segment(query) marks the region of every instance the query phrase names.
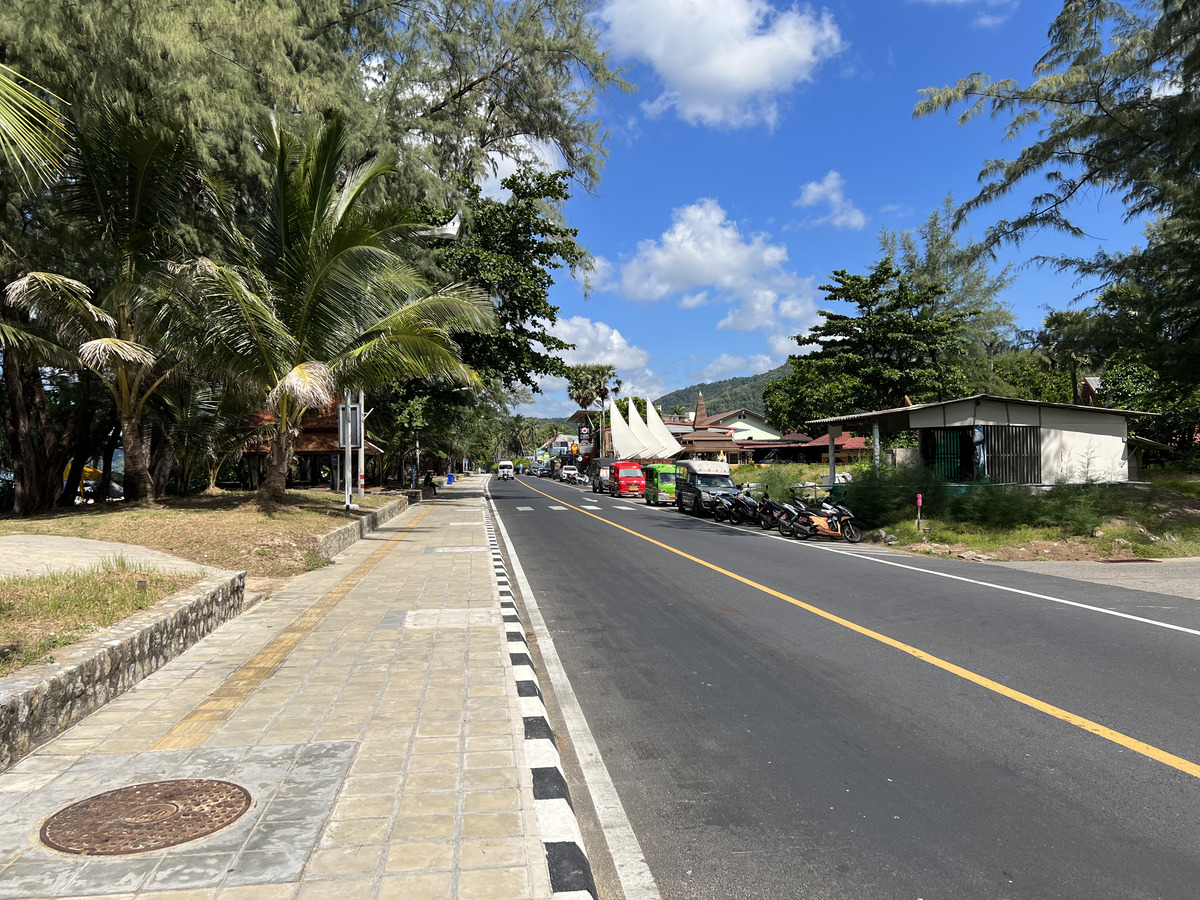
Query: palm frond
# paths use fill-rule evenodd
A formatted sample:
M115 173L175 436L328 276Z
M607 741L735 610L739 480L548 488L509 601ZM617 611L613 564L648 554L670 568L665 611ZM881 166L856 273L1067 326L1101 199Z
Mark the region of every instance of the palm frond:
M24 86L22 82L32 85L38 92L58 100L54 95L23 78L19 73L7 66L0 64L0 150L11 168L18 172L30 190L34 191L38 182L45 182L50 172L59 165L66 139L66 130L57 111L34 92Z
M110 366L118 362L148 367L155 365L156 360L155 354L146 346L130 341L112 337L106 337L90 341L79 347L78 354L81 360L90 368L97 370Z
M335 386L334 379L328 366L319 362L303 362L291 369L270 392L267 399L272 408L278 408L284 398L294 401L296 405L304 407L317 407L326 405L332 401Z

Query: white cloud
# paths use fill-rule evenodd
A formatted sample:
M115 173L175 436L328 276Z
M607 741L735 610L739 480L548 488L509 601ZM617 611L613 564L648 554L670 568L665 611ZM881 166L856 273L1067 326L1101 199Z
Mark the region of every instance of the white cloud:
M978 12L973 21L973 25L978 28L995 28L1007 22L1016 11L1019 5L1019 0L910 0L910 2L917 2L925 5L940 6L969 7L979 5L986 6L992 12Z
M867 221L865 214L845 197L843 176L835 170L830 170L821 181L806 183L802 188L801 196L794 202L797 206L810 207L828 204L830 214L817 220L811 224L831 224L838 229L863 230Z
M718 380L737 375L753 375L769 370L776 365L772 357L765 354L754 354L747 357L736 356L723 352L706 366L695 373L694 377L701 381L709 381Z
M551 334L575 345L574 349L563 351L563 359L569 364L600 363L612 365L619 369L630 368L642 368L649 362L651 355L648 351L629 343L618 330L602 322L595 322L583 316L572 316L557 320L549 329Z
M660 95L642 107L649 116L656 116L672 108L688 123L722 127L742 127L763 123L773 127L779 119L778 97L792 91L797 84L811 81L817 67L846 48L831 12L794 4L787 10L776 9L766 0L724 0L720 4L698 0L607 0L598 16L607 26L607 41L619 55L651 64L665 87Z
M796 275L784 267L788 260L787 246L772 243L764 233L744 235L715 199L706 198L674 211L672 226L658 238L639 241L635 256L624 265L619 280L622 293L632 299L654 301L677 295L679 308L692 309L719 301L733 305L729 312L719 321L717 328L772 331L779 327L781 319L809 325L816 320L813 279Z

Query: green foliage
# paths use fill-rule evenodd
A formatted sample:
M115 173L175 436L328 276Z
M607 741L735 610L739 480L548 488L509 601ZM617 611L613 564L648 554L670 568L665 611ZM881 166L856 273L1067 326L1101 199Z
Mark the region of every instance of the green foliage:
M1046 227L1082 237L1085 232L1070 218L1073 201L1105 192L1117 196L1129 222L1150 221L1146 244L1127 253L1101 251L1089 259L1064 256L1048 260L1058 267L1101 280L1114 289L1106 302L1127 342L1137 343L1145 358L1169 381L1188 384L1200 346L1200 318L1195 315L1195 298L1200 291L1200 161L1195 149L1200 127L1200 4L1170 0L1065 0L1049 31L1050 46L1034 68L1035 81L1025 87L1010 79L995 81L978 72L949 87L924 91L916 116L962 107L960 123L985 115L1009 119L1007 137L1012 141L1031 128L1037 136L1013 158L988 160L981 173L982 190L959 210L957 220L1011 193L1041 175L1046 187L1032 197L1026 212L989 228L985 244L1016 243Z
M1197 437L1200 432L1200 389L1193 387L1181 390L1165 382L1158 372L1138 359L1133 352L1124 352L1108 359L1103 370L1099 402L1105 406L1154 412L1158 415L1129 420L1131 433L1163 443L1170 444L1184 451L1194 451Z
M773 380L791 373L791 363L785 363L779 367L757 375L737 377L718 381L691 385L664 395L654 401L657 407L672 413L686 415L694 411L700 392L704 393L707 409L713 413L720 413L728 410L745 408L758 412L763 411L763 389ZM682 412L676 413L676 407L682 408Z
M634 397L630 398L620 398L615 401L615 404L623 416L628 420L628 408L631 401L633 402L642 420L645 421L646 415L646 400L640 397Z
M386 153L345 168L345 132L336 118L303 140L278 126L262 140L275 177L272 203L263 203L266 214L247 235L222 187L213 185L214 212L222 221L233 266L218 266L204 261L194 274L209 299L206 312L213 340L208 349L214 363L225 368L244 389L254 389L273 417L268 473L259 494L262 505L280 501L296 435L306 411L328 405L339 391L381 386L398 379L436 379L472 386L480 384L476 375L461 363L449 334L491 329L493 308L474 291L456 285L434 292L399 254L421 226L408 211L389 204L372 208L363 199L370 184L395 172L393 159Z
M1015 351L994 357L989 361L991 372L988 380L992 386L991 393L1001 396L1045 402L1072 403L1071 381L1069 372L1056 369L1044 354L1032 351Z
M549 328L557 319L558 308L549 302L549 290L553 283L552 270L566 266L573 272L587 254L576 242L577 231L560 224L562 206L568 201L567 172L545 173L527 167L501 181L511 198L503 202L482 196L479 186L471 185L465 189L470 222L460 237L438 256L440 265L460 280L474 283L486 291L496 305L498 327L488 335L466 333L459 337L463 361L486 379L500 378L510 389L522 385L538 392L538 380L545 376L565 376L566 365L557 353L573 346L551 334Z
M876 476L870 467L860 467L848 489L846 501L864 527L880 527L916 518L916 494L922 494L922 517L955 523L972 523L987 529L1006 529L1023 526L1059 529L1063 535L1086 535L1112 517L1128 513L1132 499L1117 485L1057 485L1046 492L1016 485L949 485L933 470L922 467L905 467L883 470Z
M769 385L764 392L767 420L782 430L801 430L807 420L850 413L857 409L882 409L903 406L907 398L916 403L960 396L966 384L959 360L966 347L965 326L970 313L946 307L940 302L945 290L937 284L918 289L911 278L896 268L890 258L884 258L866 275L852 275L842 269L833 273L834 284L821 286L829 300L846 302L858 308L853 316L822 309L823 321L796 340L800 347L814 346L818 349L807 355L790 357L794 373Z
M966 343L966 352L972 357L990 357L1012 340L1015 317L1009 305L997 299L1015 280L1011 265L1004 266L996 276L991 273L990 257L983 243L968 240L960 244L954 233L954 200L947 195L941 208L932 212L915 234L911 231L894 232L884 229L879 236L880 247L886 256L891 257L919 291L936 287L944 292L932 302L937 310L964 314L963 333Z

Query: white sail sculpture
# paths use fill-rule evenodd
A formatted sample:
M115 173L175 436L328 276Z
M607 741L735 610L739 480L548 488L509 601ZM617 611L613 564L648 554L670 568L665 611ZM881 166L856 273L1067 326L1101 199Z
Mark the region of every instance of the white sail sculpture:
M615 403L611 403L609 412L612 442L615 456L620 459L642 459L647 449L635 436L626 423Z
M659 455L664 458L671 458L682 452L683 448L675 439L660 417L652 402L647 397L647 425L649 433L659 445Z
M628 423L633 436L645 447L640 459L653 459L662 457L660 442L650 434L648 427L642 420L633 397L630 397L628 408Z

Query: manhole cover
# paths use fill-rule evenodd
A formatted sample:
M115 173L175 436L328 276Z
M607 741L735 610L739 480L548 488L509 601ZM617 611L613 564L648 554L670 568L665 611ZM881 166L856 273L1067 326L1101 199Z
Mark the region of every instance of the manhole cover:
M243 787L225 781L186 779L141 784L106 792L73 804L50 817L41 828L41 841L54 849L79 855L119 855L151 851L190 841L218 831L235 821L249 809L252 797Z

